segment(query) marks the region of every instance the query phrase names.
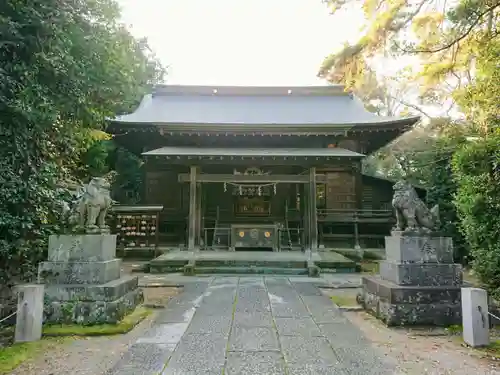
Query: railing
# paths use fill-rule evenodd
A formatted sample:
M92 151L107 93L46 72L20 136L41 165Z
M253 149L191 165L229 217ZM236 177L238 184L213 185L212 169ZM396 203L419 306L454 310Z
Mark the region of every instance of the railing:
M217 248L229 248L231 244L230 240L231 228L227 227L215 227L213 228L203 228L204 249ZM212 237L212 241L213 242L209 243L209 236L212 231L213 233ZM225 241L220 241L222 237Z
M321 220L344 221L389 221L393 219L393 210L378 210L356 209L318 209L317 211L318 219Z
M294 246L301 247L302 245L302 240L303 228L283 228L278 230L279 242L279 250L286 248L292 250ZM285 242L283 238L284 235L288 236L286 241L288 246L283 246L283 242Z
M17 308L15 311L7 316L0 319L0 325L1 327L2 323L6 321L17 314Z

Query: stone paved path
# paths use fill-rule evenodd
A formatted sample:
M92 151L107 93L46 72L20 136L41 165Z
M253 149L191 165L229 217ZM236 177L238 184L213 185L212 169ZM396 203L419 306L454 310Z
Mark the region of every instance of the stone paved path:
M395 364L380 356L355 326L350 323L326 296L322 295L313 282L297 281L283 277L216 277L206 281L197 281L185 284L184 291L169 302L168 308L160 313L153 327L133 344L125 355L108 374L113 375L213 375L323 375L382 375L395 374Z

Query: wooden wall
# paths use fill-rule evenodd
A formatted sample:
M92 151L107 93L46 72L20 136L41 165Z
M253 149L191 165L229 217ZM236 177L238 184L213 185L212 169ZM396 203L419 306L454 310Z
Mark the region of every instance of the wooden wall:
M392 189L393 183L389 181L368 176L363 176L362 179L363 184L362 203L362 209L369 210L392 210L391 202L393 193Z
M178 170L166 170L146 171L145 180L145 195L144 199L146 204L160 204L164 206L164 212L175 214L185 213L189 206L188 201L189 197L188 192L188 185L178 182Z
M186 171L173 167L171 169L151 170L146 171L145 190L145 204L163 204L165 214L184 217L188 214L189 206L189 187L187 183L179 183L177 175ZM355 172L345 169L319 170L318 173L324 173L328 179L324 186L318 185L324 192L324 198L318 201L319 208L347 210L356 208L356 181ZM368 176L362 176L361 180L362 186L362 209L371 210L391 209L392 191L392 182ZM218 206L221 212L233 213L235 197L232 193L233 187L228 183L226 192L222 183L202 184L203 214L215 213ZM295 185L285 184L278 184L276 194L270 195L272 216L284 218L286 201L290 208L295 207L295 193L297 189ZM234 167L230 166L207 166L202 171L206 173L233 173ZM273 167L272 173L278 173L282 174L295 173L288 167ZM240 172L245 168L239 168Z
M325 209L356 209L355 181L355 177L353 173L349 171L339 171L337 172L325 172L327 180L325 188Z

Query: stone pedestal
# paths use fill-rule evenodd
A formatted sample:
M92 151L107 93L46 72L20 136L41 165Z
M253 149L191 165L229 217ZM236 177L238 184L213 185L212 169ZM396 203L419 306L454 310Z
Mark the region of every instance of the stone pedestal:
M116 235L104 234L83 234L81 235L53 235L49 239L48 261L39 264L38 283L45 283L45 305L44 318L46 323L64 323L91 324L116 323L143 301L142 291L138 287L138 278L134 276L121 276L121 260L116 258Z
M390 236L386 237L386 260L380 263L380 275L362 277L362 289L361 300L365 309L390 326L407 325L428 325L447 326L455 324L461 324L461 300L462 270L461 265L453 263L453 247L451 238L431 235L420 235L395 232Z

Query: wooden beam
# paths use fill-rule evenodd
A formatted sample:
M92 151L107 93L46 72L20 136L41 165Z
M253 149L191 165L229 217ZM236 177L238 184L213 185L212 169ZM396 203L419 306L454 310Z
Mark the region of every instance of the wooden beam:
M288 183L293 184L295 183L306 184L310 182L310 176L306 174L302 175L244 175L222 174L201 174L196 177L196 182L209 183L219 183L223 182L244 183ZM179 174L178 177L179 182L190 182L190 174ZM315 179L317 183L325 183L325 175L316 175Z

